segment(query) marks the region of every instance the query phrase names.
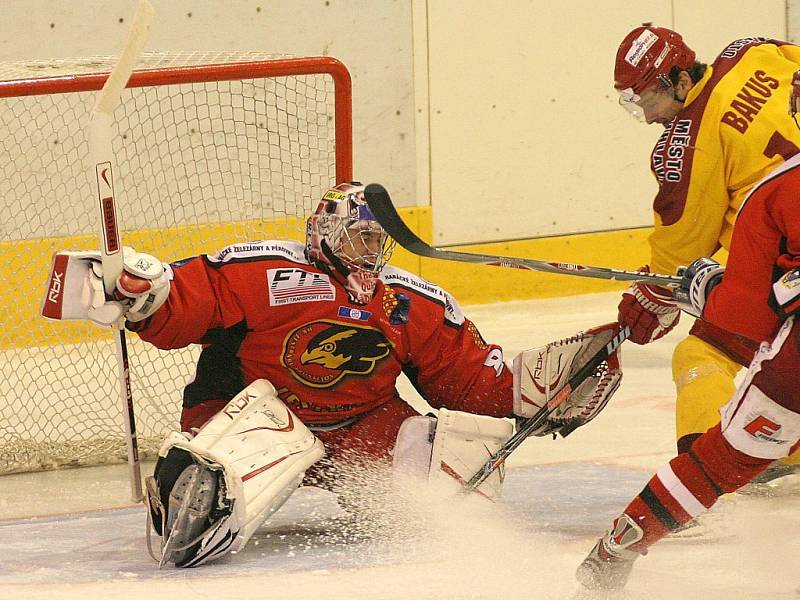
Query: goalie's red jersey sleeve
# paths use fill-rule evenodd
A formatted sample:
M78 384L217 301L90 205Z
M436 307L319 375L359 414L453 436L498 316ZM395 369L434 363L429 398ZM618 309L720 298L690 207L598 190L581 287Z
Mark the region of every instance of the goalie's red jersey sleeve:
M484 414L497 417L510 417L512 402L512 374L505 364L502 350L499 346L486 343L475 325L465 317L457 303L450 295L439 288L407 273L390 267L386 269L382 277L395 295L410 294L409 320L403 336L401 347L406 353L404 371L431 406Z
M164 306L153 314L147 321L141 324L142 331L138 335L162 349L182 348L194 343L201 343L208 330L229 327L243 320L244 314L236 299L227 280L227 271L209 268L207 261L202 256L179 263L176 269L171 267L173 278L170 293Z

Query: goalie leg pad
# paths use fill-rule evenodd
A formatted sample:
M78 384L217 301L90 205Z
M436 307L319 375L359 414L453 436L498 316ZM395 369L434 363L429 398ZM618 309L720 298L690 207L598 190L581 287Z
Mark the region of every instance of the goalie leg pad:
M513 434L513 424L507 420L441 408L436 419L429 417L411 417L404 422L398 434L393 463L393 472L396 476L416 474L431 483L458 492L462 490L464 485ZM476 490L490 500L496 500L501 494L504 472L499 468Z
M430 470L432 449L437 423L437 419L432 416L413 416L404 420L398 432L393 452L392 469L393 477L399 477L408 476L427 479Z
M324 446L277 396L274 387L265 380L256 380L236 396L192 437L179 433L170 434L160 451L162 469L157 467L155 477L148 481L148 499L156 531L162 535L162 564L173 562L178 566L196 566L242 549L259 526L283 504L299 485L306 470L324 456ZM191 532L175 529L191 525ZM163 523L160 533L157 522Z

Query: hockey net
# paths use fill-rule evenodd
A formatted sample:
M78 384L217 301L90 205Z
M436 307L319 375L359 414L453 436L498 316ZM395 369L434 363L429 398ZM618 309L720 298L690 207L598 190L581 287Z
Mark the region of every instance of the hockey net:
M115 179L124 243L167 262L218 249L235 242L276 237L303 240L303 222L327 187L352 177L350 77L342 64L332 58L279 58L249 53L161 53L142 56L115 113ZM0 65L0 185L3 215L0 236L0 474L124 461L126 453L112 333L87 323L49 322L38 316L52 254L57 249L97 249L97 218L88 162L86 129L95 97L115 59L101 58ZM132 387L141 455L152 458L165 435L178 427L182 389L192 377L199 347L162 353L131 335L129 339Z

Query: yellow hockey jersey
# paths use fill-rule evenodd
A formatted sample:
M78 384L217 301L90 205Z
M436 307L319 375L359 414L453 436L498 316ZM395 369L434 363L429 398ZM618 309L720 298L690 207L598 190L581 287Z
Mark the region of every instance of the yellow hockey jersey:
M690 264L697 257L713 255L720 247L728 249L737 212L744 198L754 184L788 158L800 151L800 130L788 113L788 101L792 75L800 66L800 47L783 42L764 38L748 38L731 42L707 69L703 77L688 93L685 105L659 139L651 155L651 168L659 184L659 191L654 201L655 228L650 237L652 272L674 273L678 266Z

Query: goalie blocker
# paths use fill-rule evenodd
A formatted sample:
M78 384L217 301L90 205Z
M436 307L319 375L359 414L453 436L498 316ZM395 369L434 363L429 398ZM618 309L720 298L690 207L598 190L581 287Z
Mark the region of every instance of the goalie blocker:
M166 300L169 294L172 275L171 267L162 263L149 254L138 252L129 247L123 247L123 271L117 279L114 298L109 298L105 291L103 281L103 270L100 251L58 251L53 255L47 289L41 307L41 316L54 320L90 320L101 326L109 326L123 317L130 322L142 321L154 313Z

